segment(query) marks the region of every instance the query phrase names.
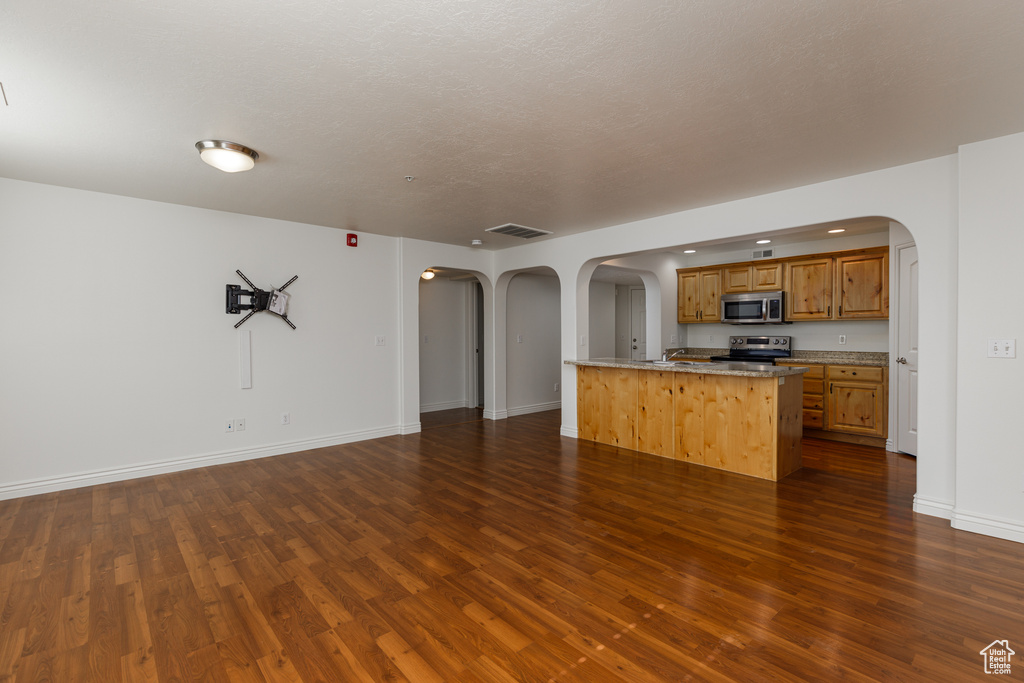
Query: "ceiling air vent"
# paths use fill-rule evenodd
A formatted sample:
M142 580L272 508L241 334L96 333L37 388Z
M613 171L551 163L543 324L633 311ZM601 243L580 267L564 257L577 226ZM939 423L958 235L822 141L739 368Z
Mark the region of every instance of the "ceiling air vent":
M540 230L510 223L485 230L487 232L501 234L526 239L530 239L539 236L553 234L549 231Z
M753 250L752 255L753 259L761 259L772 258L774 255L774 249L768 248L769 249L757 250Z

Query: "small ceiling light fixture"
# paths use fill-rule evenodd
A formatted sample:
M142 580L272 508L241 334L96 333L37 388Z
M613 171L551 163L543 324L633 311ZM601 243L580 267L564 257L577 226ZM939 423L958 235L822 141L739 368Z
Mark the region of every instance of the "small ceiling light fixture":
M421 278L425 280L432 280L435 276L435 272L431 269L427 269L421 274Z
M845 232L845 229L841 228L838 228L834 229L828 230L828 233L832 234Z
M195 144L201 158L205 163L225 172L232 173L251 170L259 156L257 152L241 144L220 140L201 140Z
M756 244L767 244L771 243L771 239L762 239L756 241Z
M692 249L687 249L689 250L684 250L683 254L691 254L696 253L696 250Z
M480 239L474 239L470 242L472 246L481 246L484 242Z
M407 182L412 182L415 178L414 176L408 175L404 177Z

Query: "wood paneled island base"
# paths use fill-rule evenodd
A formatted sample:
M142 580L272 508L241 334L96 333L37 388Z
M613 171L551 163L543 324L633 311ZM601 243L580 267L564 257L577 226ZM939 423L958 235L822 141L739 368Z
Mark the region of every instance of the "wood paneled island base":
M577 421L580 438L775 481L801 468L802 403L801 369L787 368L771 372L722 371L715 366L670 368L617 361L570 361L577 366Z

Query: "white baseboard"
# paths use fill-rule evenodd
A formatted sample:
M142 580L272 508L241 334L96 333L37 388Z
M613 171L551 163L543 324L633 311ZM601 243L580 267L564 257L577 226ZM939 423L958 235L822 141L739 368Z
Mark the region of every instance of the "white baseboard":
M399 433L403 435L418 433L421 431L421 422L417 421L417 422L405 424L400 427Z
M473 407L463 400L456 401L452 401L429 404L420 404L420 413L436 412L438 411Z
M575 427L571 427L563 424L560 428L560 435L571 438L578 439L579 430Z
M352 432L310 439L200 455L115 468L88 471L53 477L49 477L0 485L0 500L9 499L169 473L226 463L243 461L309 450L405 433L398 426L385 428ZM419 422L415 429L419 432Z
M926 498L919 495L915 494L914 498L913 509L915 512L945 519L952 519L954 506L952 502Z
M1017 542L1024 543L1024 523L1017 520L1012 520L954 509L951 524L953 528Z
M483 413L484 419L495 420L499 420L506 419L509 415L508 410L501 410L497 411L485 409Z
M529 414L538 412L542 412L561 408L561 401L555 401L541 404L537 404L507 409L507 416L510 417Z
M892 452L896 452L896 448L895 443L893 439L887 439L885 446L886 450Z

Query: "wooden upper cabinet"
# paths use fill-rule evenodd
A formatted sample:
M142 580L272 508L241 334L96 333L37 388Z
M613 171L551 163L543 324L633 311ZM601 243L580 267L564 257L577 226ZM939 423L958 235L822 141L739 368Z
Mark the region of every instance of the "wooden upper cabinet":
M738 264L722 268L722 293L732 293L756 291L777 291L783 289L783 268L781 262L757 262L749 264Z
M753 263L750 268L751 270L751 291L777 291L783 289L783 264L780 262L765 262L763 263Z
M828 257L799 260L792 260L785 263L786 321L807 320L832 319L833 258Z
M841 256L836 258L837 317L841 319L870 318L887 318L889 305L888 286L888 250L881 253L871 253L853 256Z
M678 323L713 322L720 320L719 300L721 292L722 274L721 269L697 269L677 271L678 285Z
M684 323L699 322L699 271L683 271L678 273L678 323Z
M721 319L720 310L720 302L722 274L720 269L700 271L700 322L716 322Z
M728 266L722 269L722 293L735 293L752 291L752 273L753 267L749 265L741 264L740 265Z

